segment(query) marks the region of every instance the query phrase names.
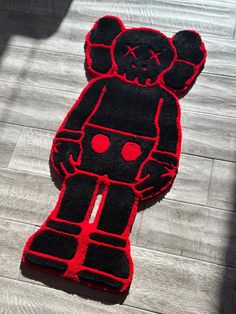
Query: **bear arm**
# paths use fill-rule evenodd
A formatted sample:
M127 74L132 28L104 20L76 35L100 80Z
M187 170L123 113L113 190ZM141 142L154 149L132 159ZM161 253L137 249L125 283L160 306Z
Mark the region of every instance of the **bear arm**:
M82 128L84 124L99 104L105 91L106 87L106 80L102 79L98 79L88 84L88 85L83 91L80 96L71 109L64 120L61 126L57 131L56 138L68 138L76 140L82 136Z

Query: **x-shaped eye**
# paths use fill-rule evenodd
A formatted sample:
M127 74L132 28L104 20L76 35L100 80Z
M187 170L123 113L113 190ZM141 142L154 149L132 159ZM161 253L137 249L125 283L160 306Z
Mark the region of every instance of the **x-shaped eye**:
M134 47L129 46L131 45L127 45L128 50L127 51L123 56L124 57L130 54L136 59L137 59L137 57L135 53L135 50L140 46L138 45Z
M159 56L160 52L155 53L153 50L149 50L151 55L150 58L149 58L145 61L148 61L152 59L154 59L159 66L160 64Z

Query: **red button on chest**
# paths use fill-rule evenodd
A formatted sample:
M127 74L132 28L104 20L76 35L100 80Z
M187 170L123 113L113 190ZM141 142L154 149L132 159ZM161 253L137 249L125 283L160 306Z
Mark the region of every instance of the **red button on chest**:
M139 144L132 142L127 142L123 147L121 152L122 156L125 161L132 161L138 158L141 154L141 148Z
M110 140L108 136L102 134L98 134L93 137L91 144L93 150L98 153L103 153L107 151L110 145Z

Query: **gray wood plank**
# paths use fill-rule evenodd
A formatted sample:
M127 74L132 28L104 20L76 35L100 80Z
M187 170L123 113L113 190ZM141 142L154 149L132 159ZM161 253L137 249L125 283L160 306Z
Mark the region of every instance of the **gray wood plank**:
M38 225L41 225L46 218L50 211L54 208L59 192L49 177L47 177L9 170L5 169L1 169L0 176L0 217L9 219L21 222L25 222Z
M34 230L34 226L18 223L13 222L2 219L0 219L0 256L1 260L0 269L0 276L7 276L13 278L17 278L19 273L19 268L20 264L21 256L26 239L32 234Z
M234 13L232 9L222 6L217 6L209 4L195 4L180 2L177 6L175 2L167 1L157 1L148 5L140 1L133 0L122 2L116 0L111 2L107 0L97 0L87 1L75 0L72 3L67 16L74 19L80 19L86 21L93 21L103 15L112 13L119 16L127 24L143 26L153 26L157 27L161 30L178 31L187 28L193 28L203 33L216 36L232 38L234 27L235 26Z
M208 3L212 5L212 4L217 5L221 7L223 4L224 8L226 6L233 8L236 8L236 4L234 0L223 0L225 1L219 0L212 0L209 2ZM183 2L183 0L172 0L177 4ZM197 3L205 4L205 0L199 0ZM191 3L196 4L196 2L195 0L188 0L189 4L191 1ZM156 0L154 0L154 1L158 1ZM149 0L151 1L153 1L151 0Z
M87 81L84 71L84 57L72 55L73 54L65 54L48 52L35 49L31 49L19 47L7 46L2 57L2 63L0 76L0 80L17 83L22 83L37 86L75 92L79 89L86 85ZM0 46L0 51L4 47Z
M130 293L125 302L126 304L139 306L148 309L154 309L162 313L226 313L234 313L236 309L235 289L236 277L236 270L232 268L227 268L220 266L181 257L174 256L167 254L133 247L132 253L135 263L135 276ZM227 312L230 307L231 312ZM224 302L224 309L222 306Z
M112 13L119 16L128 24L150 26L158 25L159 29L172 30L177 31L184 28L195 28L203 33L216 36L232 38L234 27L234 12L230 8L205 2L196 4L196 3L181 2L176 5L176 2L168 1L157 1L147 4L140 1L131 0L124 2L116 1L110 2L106 0L95 0L89 1L73 0L66 16L76 20L93 21L103 15ZM61 0L56 6L53 1L52 5L44 5L37 3L31 3L24 3L21 7L15 4L1 5L0 3L0 8L17 11L37 14L50 15L55 10L54 16L60 16L66 13L65 7L67 7L69 1L66 1L63 9Z
M1 82L0 87L0 118L2 121L45 129L52 130L56 130L61 123L67 112L71 107L79 95L80 91L76 94L43 88L23 85L14 83Z
M197 204L206 205L207 199L208 190L213 160L209 159L203 158L195 156L190 156L182 154L180 161L180 165L178 173L174 183L170 191L166 196L166 198L175 200L188 202Z
M224 211L208 207L173 201L165 199L159 203L157 203L144 211L141 225L136 245L151 249L184 256L209 262L227 266L236 267L235 253L236 249L236 230L231 230L231 225L236 225L236 213Z
M224 209L229 210L235 211L236 207L235 190L236 192L236 164L231 162L227 162L215 160L214 162L212 175L211 182L209 190L208 205L211 206Z
M20 126L16 126L4 123L0 123L0 157L1 155L0 162L0 166L3 167L7 167L9 163L12 154L14 150L15 146L20 134L21 128Z
M208 73L221 74L223 75L236 76L236 65L234 61L236 57L236 42L233 40L225 40L223 41L218 38L206 38L203 34L203 40L206 45L206 50L207 48L208 55L204 70L203 72Z
M195 155L231 161L236 161L236 119L227 117L216 116L207 114L183 111L182 112L183 140L182 148L183 152Z
M185 97L180 99L181 108L185 111L189 111L200 112L215 115L227 116L232 118L236 118L236 104L235 100L236 80L235 78L231 77L218 76L209 74L201 73L193 87ZM209 60L211 59L209 56ZM191 123L191 121L188 122Z
M78 295L69 293L51 288L36 285L5 278L0 278L0 281L2 289L2 293L0 301L0 305L3 312L1 313L27 313L31 314L36 313L41 314L48 313L75 314L79 313L88 314L95 314L99 313L103 314L118 314L122 313L127 314L140 314L151 313L151 312L142 310L137 308L133 308L125 305L113 304L108 302L104 303L100 301L91 300Z
M33 172L46 175L50 175L49 160L49 156L53 138L55 134L55 132L23 127L16 147L9 164L9 167L14 169Z
M0 43L5 46L10 39L10 44L23 47L32 48L79 55L83 57L84 55L84 42L86 34L91 28L95 20L88 22L80 19L72 20L67 17L61 22L59 30L53 33L55 28L55 24L59 22L57 18L48 18L44 16L38 16L24 15L16 13L9 13L8 15L4 14L0 15L0 23L2 26L2 31L0 35ZM221 74L235 76L236 74L236 68L234 60L236 56L236 44L234 40L226 39L223 41L215 37L211 38L208 37L202 34L208 52L208 56L204 71L210 73ZM144 20L139 26L145 25L148 20ZM167 32L164 28L165 33L170 36L174 34ZM159 28L158 22L157 24L152 27ZM133 26L132 23L129 25L125 25L128 27Z
M135 220L132 227L130 237L131 243L132 245L136 245L137 241L137 239L141 223L143 214L143 211L138 211L136 215Z
M209 159L186 155L182 154L181 159L179 172L171 190L167 195L168 198L192 202L205 205L207 200L207 196L212 164L212 160ZM9 167L13 169L35 172L47 175L49 175L49 167L48 165L49 153L51 145L51 139L54 133L41 130L33 129L24 127L10 162Z

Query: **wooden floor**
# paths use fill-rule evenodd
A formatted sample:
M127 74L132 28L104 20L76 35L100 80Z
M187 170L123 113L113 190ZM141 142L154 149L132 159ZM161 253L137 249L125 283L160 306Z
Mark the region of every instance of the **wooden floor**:
M141 313L200 313L236 313L236 207L235 203L236 117L236 43L235 28L236 0L175 0L171 1L145 0L58 0L44 1L24 0L20 1L0 0L0 156L0 247L0 313ZM20 270L20 260L24 244L29 235L41 224L54 206L59 193L50 176L48 161L52 137L63 118L87 82L84 70L84 53L83 48L85 35L96 19L105 14L115 14L122 18L127 26L147 26L157 28L170 35L179 30L193 28L201 32L209 54L204 71L188 95L182 101L183 147L179 174L172 189L161 203L143 206L137 216L132 233L132 254L135 264L134 279L128 295L122 298L96 291L51 277Z

